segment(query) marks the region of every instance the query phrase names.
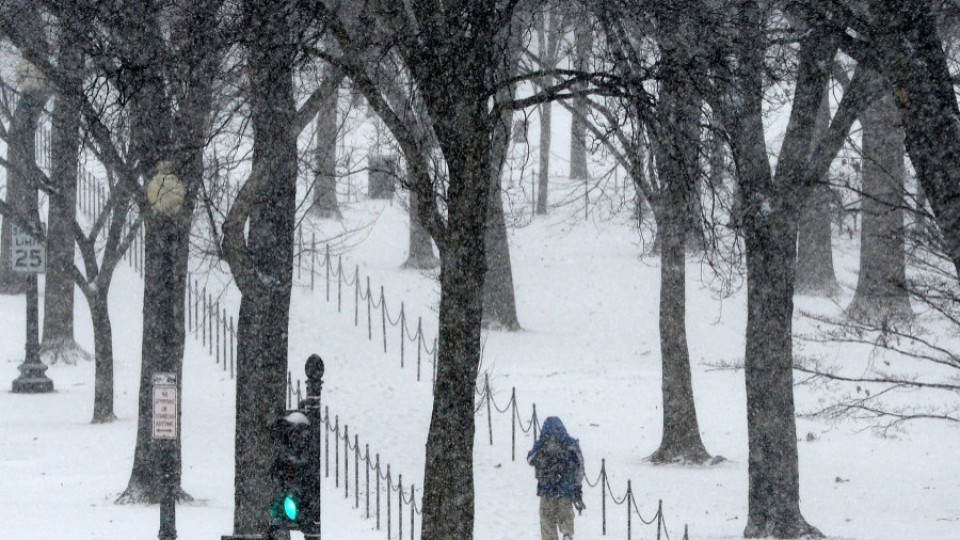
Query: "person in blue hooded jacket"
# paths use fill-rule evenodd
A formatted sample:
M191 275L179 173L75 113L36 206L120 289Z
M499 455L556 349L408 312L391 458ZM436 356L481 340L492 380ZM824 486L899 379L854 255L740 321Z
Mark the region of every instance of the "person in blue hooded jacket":
M574 530L574 507L579 512L586 508L582 500L583 458L578 441L569 435L560 419L556 417L548 417L544 422L540 435L527 457L528 463L535 467L536 477L538 481L537 494L540 498L540 519L542 540L573 540Z

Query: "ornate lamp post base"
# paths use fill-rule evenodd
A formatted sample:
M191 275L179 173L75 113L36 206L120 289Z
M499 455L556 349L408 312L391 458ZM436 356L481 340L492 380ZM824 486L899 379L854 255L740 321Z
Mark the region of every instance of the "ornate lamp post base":
M12 392L17 393L47 393L54 391L53 382L44 374L48 368L39 358L39 328L37 278L35 273L29 277L26 298L26 333L25 360L18 368L21 374L12 384Z
M47 377L44 372L47 370L47 366L40 362L34 363L25 362L18 367L21 372L20 376L12 382L12 393L43 393L52 392L54 389L53 381Z

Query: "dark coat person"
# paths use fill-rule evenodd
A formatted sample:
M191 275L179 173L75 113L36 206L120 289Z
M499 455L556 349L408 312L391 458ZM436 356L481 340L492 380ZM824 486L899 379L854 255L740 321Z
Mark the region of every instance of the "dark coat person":
M570 436L558 417L548 417L544 422L540 436L528 454L527 460L530 465L534 466L537 480L537 494L540 498L540 516L542 540L573 540L574 530L574 508L581 512L585 507L582 501L583 457L578 441Z

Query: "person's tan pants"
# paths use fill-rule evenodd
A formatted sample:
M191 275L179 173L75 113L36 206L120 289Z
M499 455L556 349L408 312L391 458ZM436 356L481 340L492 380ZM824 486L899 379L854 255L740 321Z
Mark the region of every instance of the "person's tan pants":
M564 499L555 499L547 497L540 497L540 519L542 540L573 540L574 528L574 511L571 501ZM558 528L560 535L558 537Z

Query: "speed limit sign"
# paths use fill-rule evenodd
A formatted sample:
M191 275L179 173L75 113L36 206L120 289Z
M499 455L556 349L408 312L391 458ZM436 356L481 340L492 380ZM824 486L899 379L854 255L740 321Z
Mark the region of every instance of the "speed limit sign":
M13 225L12 232L13 247L12 252L12 271L20 273L45 273L47 264L46 257L46 247L44 243L38 239L34 238L27 230L22 229L16 225Z

